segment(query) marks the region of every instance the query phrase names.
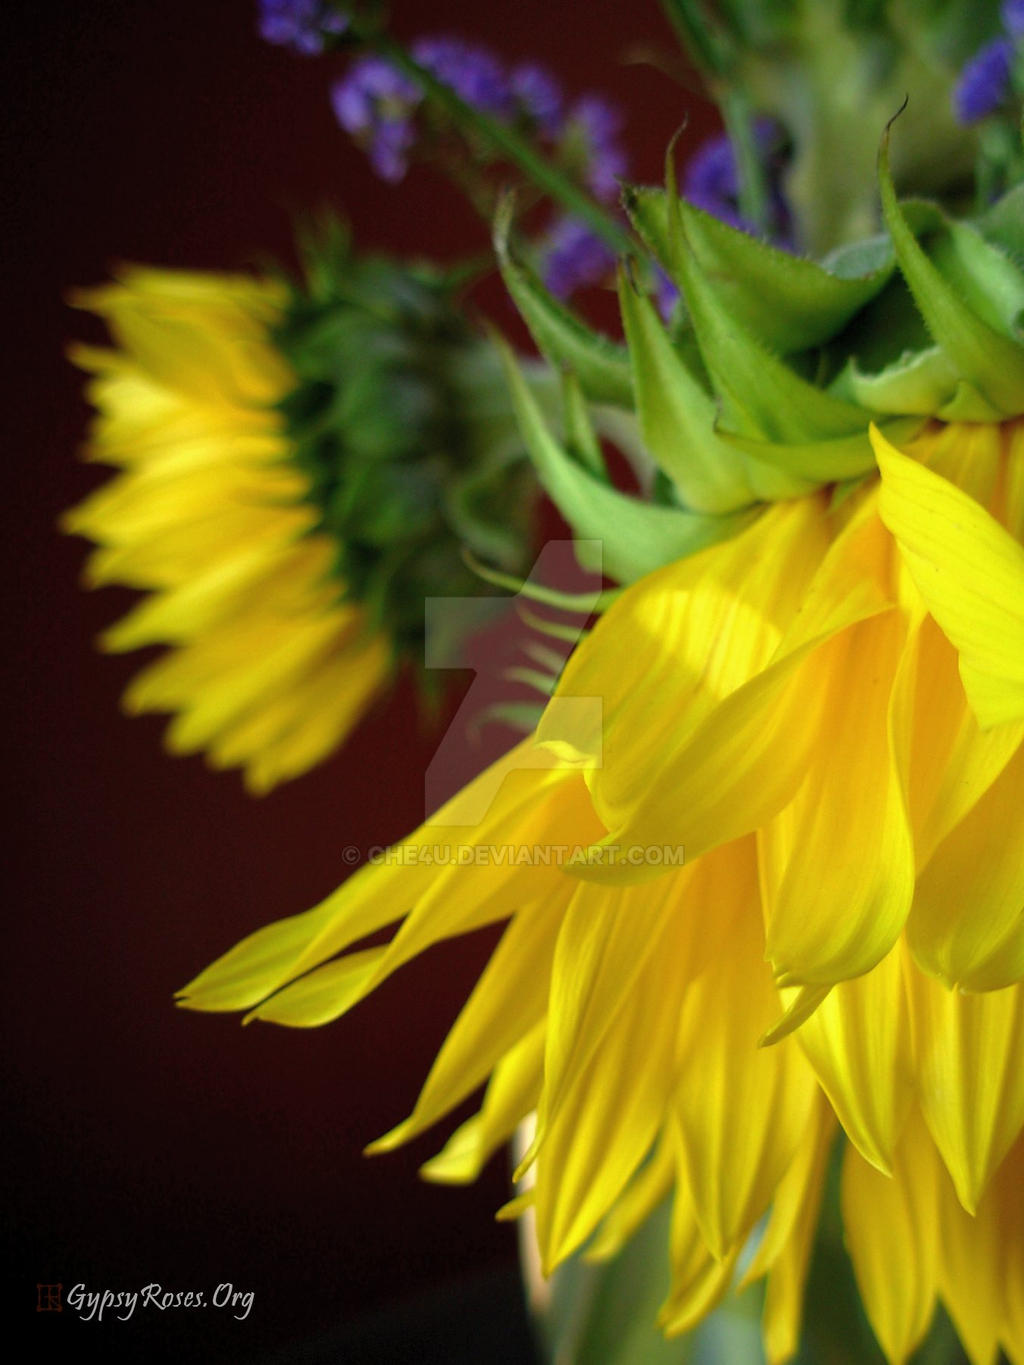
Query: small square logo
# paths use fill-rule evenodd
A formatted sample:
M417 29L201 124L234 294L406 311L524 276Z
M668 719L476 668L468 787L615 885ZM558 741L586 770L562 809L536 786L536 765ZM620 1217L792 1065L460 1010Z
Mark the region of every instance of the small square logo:
M62 1283L41 1284L37 1283L37 1300L36 1309L37 1313L52 1312L62 1312Z

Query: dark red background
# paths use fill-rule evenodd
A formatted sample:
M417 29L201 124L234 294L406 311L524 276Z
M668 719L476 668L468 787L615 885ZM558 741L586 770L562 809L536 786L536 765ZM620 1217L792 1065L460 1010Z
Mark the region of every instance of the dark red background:
M298 1343L416 1293L450 1286L515 1262L515 1231L491 1218L508 1193L506 1168L497 1160L476 1187L460 1192L420 1183L416 1167L443 1142L441 1131L394 1155L366 1161L360 1148L407 1113L432 1057L490 946L487 937L438 949L404 971L347 1019L321 1032L288 1031L175 1011L170 995L205 963L259 923L310 906L343 878L342 846L387 843L422 818L422 773L432 751L404 692L378 711L337 759L259 802L244 796L237 774L210 774L199 760L168 760L160 750L162 719L124 720L116 701L139 659L100 657L91 642L130 600L113 589L87 596L76 586L86 547L55 532L56 516L101 478L74 458L87 419L78 377L61 356L67 341L90 326L60 302L68 287L100 281L118 259L228 269L268 254L288 259L291 214L326 203L344 209L363 244L448 257L482 246L481 228L441 183L418 171L398 190L378 183L332 120L326 92L339 60L304 61L256 40L252 0L182 0L166 5L100 1L5 10L7 167L4 179L7 415L4 473L8 661L2 701L8 726L7 983L3 992L11 1322L29 1328L32 1356L48 1360L93 1345L115 1359L257 1360L276 1347L299 1360ZM707 115L663 76L620 60L631 43L673 44L654 2L632 13L620 0L475 6L440 0L393 6L399 33L452 30L493 43L506 58L541 57L576 91L601 87L644 111L629 129L639 178L658 179L663 147L686 112ZM256 1294L251 1316L167 1314L158 1322L82 1324L71 1315L35 1315L37 1281L120 1290L157 1282L173 1289L206 1289L226 1281Z

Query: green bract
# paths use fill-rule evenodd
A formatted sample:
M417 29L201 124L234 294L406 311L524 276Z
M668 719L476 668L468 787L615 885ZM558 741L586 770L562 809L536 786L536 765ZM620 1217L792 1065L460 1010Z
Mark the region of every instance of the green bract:
M423 600L429 596L463 596L479 591L479 578L466 566L463 547L514 574L528 567L533 480L502 378L501 362L492 343L473 332L457 310L452 281L437 270L352 254L340 229L331 229L309 253L307 288L292 288L285 319L275 338L299 382L282 404L293 456L310 478L310 499L319 510L318 530L328 532L337 548L335 569L347 595L359 601L401 649L418 658L424 625ZM533 365L529 382L557 394L557 378Z
M678 195L670 157L666 188L626 187L623 202L640 237L681 292L684 305L670 326L663 323L632 268L620 271L619 290L625 348L598 336L549 295L509 249L507 208L495 235L504 277L543 353L569 375L562 442L553 433L510 358L506 361L517 417L540 480L580 539L602 541L605 573L622 583L735 534L765 503L831 485L845 492L876 469L868 428L873 423L897 445L913 438L926 420L999 421L1024 414L1024 270L1021 263L1024 205L1016 189L975 223L954 220L931 202L896 200L885 135L877 175L886 233L844 246L820 262L769 245L687 204ZM581 420L582 398L635 411L646 454L659 470L648 500L617 491L607 480L593 433Z

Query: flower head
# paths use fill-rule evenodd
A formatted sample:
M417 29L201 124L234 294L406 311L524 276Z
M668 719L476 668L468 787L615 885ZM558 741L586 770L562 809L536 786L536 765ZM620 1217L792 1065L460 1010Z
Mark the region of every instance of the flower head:
M274 282L132 268L117 283L83 294L79 302L105 318L117 349L78 346L71 355L93 378L88 392L98 411L88 447L88 458L119 467L119 474L63 517L64 528L98 543L85 570L90 585L125 584L147 592L140 604L103 636L103 647L119 652L162 642L171 649L137 675L124 697L129 712L174 711L166 743L174 753L206 752L213 766L243 766L249 787L262 792L316 763L336 746L385 682L390 669L389 642L331 575L334 546L316 529L317 513L307 498L309 479L291 460L279 403L295 385L293 373L271 338L286 306L286 291Z
M85 572L89 584L121 583L147 594L103 639L104 648L119 651L163 643L169 650L135 677L124 699L129 711L173 711L166 744L174 753L204 752L215 767L241 766L250 789L261 792L310 768L334 751L402 662L422 669L425 597L472 595L478 584L461 557L464 543L513 570L524 553L529 515L528 487L511 413L479 400L498 384L497 359L453 313L445 279L374 258L361 260L335 239L311 255L309 285L289 288L283 282L143 269L126 270L118 283L84 293L79 302L106 320L116 348L75 347L72 358L94 376L89 391L97 410L87 454L121 471L62 519L64 528L97 542Z

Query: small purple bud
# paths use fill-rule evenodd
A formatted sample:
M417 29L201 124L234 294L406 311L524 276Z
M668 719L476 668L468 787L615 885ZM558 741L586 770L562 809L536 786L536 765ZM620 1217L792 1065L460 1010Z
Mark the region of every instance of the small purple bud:
M369 55L352 64L345 76L331 87L331 101L338 123L366 148L375 172L389 182L399 181L405 175L409 155L415 143L415 130L412 117L421 97L417 86L383 59Z
M554 136L558 133L562 117L563 99L561 89L551 74L543 67L530 62L514 68L511 74L511 90L523 111L545 135Z
M489 52L454 37L421 37L411 48L413 58L474 108L503 117L510 117L514 111L514 101L507 77L501 63Z
M619 181L627 173L628 163L625 152L618 140L623 120L620 112L603 97L596 95L586 95L577 100L569 111L566 128L582 138L586 149L586 162L583 174L586 184L598 198L607 201L618 197Z
M1002 37L993 40L980 49L964 66L953 95L954 109L957 118L963 125L975 122L996 111L1009 94L1014 47L1008 38Z
M323 52L326 34L336 35L344 32L348 23L348 19L323 0L259 0L259 33L266 42L290 47L294 51L303 55L316 55Z
M551 293L563 300L580 288L600 282L615 264L615 255L611 248L582 221L569 217L563 217L556 222L548 235L544 263L544 281Z

